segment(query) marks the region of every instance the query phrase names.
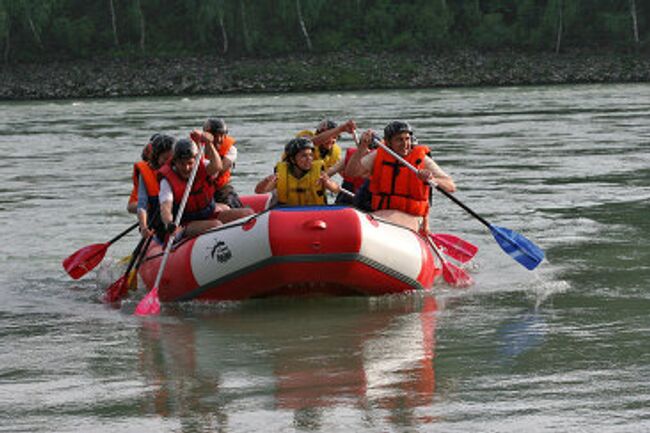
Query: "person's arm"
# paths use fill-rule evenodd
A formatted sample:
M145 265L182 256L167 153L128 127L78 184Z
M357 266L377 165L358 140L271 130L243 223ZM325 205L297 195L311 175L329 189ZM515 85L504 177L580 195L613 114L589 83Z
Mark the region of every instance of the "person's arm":
M237 155L237 150L235 146L234 145L230 147L230 148L226 154L223 158L221 158L223 166L223 171L231 170L234 166L236 161Z
M160 183L159 199L161 220L164 225L166 226L172 222L173 222L173 215L172 211L173 201L173 193L170 185L166 179L162 179Z
M445 191L451 193L456 192L456 186L452 178L445 171L440 168L434 160L429 157L425 157L424 164L425 162L425 169L419 170L418 177L425 181L432 180L441 188Z
M335 194L337 194L341 191L341 187L324 172L320 175L319 181L324 188L330 191Z
M139 228L140 232L143 236L150 234L148 227L148 193L142 176L139 176L138 193L137 212L137 216L139 224Z
M204 148L205 156L208 161L208 163L205 168L208 176L217 176L223 169L223 165L222 160L217 151L213 143L214 139L212 134L199 130L194 130L190 135L194 141L198 141L200 139L204 144Z
M255 188L255 193L259 194L271 192L276 188L277 184L277 179L278 179L276 174L272 174L259 181Z
M319 146L328 143L333 137L337 137L343 133L343 132L347 132L351 134L356 130L356 123L351 119L346 122L336 127L322 132L317 135L313 136L311 139L315 146Z
M137 189L136 185L133 185L132 190L129 197L126 209L128 213L133 213L134 215L137 211L138 196L137 193L138 189Z
M368 177L372 169L372 165L374 164L374 158L376 154L371 152L369 148L369 145L372 139L372 130L367 130L362 135L358 147L358 151L352 155L345 168L345 175L349 177Z
M346 158L342 157L332 166L328 169L326 171L327 175L331 177L332 176L338 173L343 173L345 166L345 159Z

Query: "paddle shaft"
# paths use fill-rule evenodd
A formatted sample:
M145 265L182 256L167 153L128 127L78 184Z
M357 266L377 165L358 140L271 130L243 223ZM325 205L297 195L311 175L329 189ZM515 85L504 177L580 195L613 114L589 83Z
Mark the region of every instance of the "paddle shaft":
M131 226L118 235L113 238L106 243L107 244L109 245L115 242L133 230L138 227L139 223L137 222Z
M440 261L441 263L443 277L447 283L457 287L466 287L472 284L473 282L472 278L463 270L445 260L441 252L430 237L426 235L422 236L432 249Z
M147 251L154 237L155 236L152 235L148 236L146 241L140 253L136 264L135 265L135 270L137 273L137 271L144 260L147 253Z
M136 262L139 256L144 244L146 239L145 237L141 237L141 238L137 245L132 254L124 275L128 275L131 270Z
M441 262L441 266L443 267L447 266L447 261L444 259L442 254L435 244L428 236L424 235L425 236L422 236L434 252L438 258Z
M108 287L104 298L106 302L111 303L118 301L122 296L122 289L125 285L129 274L131 270L136 262L145 243L146 238L142 237L141 238L133 252L130 259L127 267L123 275L115 282Z

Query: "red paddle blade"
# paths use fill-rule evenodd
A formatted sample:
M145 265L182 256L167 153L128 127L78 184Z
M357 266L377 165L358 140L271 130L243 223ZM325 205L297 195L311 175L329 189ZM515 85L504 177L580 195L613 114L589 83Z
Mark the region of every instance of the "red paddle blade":
M158 288L154 287L140 302L135 310L134 314L140 316L157 315L160 311L160 302L158 296Z
M439 248L443 249L445 254L456 260L464 263L470 260L474 257L478 250L477 246L455 235L442 233L438 233L434 234L430 234L431 238Z
M471 276L467 272L455 265L446 261L443 265L443 277L448 284L454 287L461 288L465 288L471 286L474 282Z
M102 260L110 244L105 243L103 244L93 244L82 248L63 260L62 264L66 272L74 279L78 279L96 267Z
M120 300L125 296L128 291L128 279L127 275L122 275L119 279L112 284L107 290L104 299L104 301L108 303L112 303L116 302Z

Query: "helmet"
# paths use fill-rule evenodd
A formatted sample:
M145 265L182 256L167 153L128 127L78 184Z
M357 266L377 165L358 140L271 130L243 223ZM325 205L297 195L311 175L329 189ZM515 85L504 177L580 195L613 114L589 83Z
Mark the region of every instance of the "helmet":
M318 125L316 129L316 134L318 134L328 130L333 129L337 127L337 125L334 121L327 119L323 119Z
M151 162L153 165L157 165L157 162L160 156L166 152L172 150L176 141L174 137L167 135L160 135L154 140L153 144L151 156Z
M153 143L156 139L157 138L161 136L162 135L158 133L154 133L149 139L148 143Z
M301 150L306 149L314 149L314 145L311 140L304 138L292 138L285 146L285 155L289 158L294 158Z
M195 143L188 139L184 138L177 141L174 146L174 150L173 159L176 160L186 159L195 157L198 152L198 149Z
M302 130L297 133L295 137L300 138L304 138L311 139L315 134L313 131L309 130L305 129L307 130Z
M399 121L393 121L388 124L384 129L384 137L388 142L394 136L400 133L404 132L408 132L412 137L413 131L409 124L405 122Z
M211 118L206 120L203 126L204 131L208 132L212 134L227 134L228 132L227 126L224 120L219 118Z

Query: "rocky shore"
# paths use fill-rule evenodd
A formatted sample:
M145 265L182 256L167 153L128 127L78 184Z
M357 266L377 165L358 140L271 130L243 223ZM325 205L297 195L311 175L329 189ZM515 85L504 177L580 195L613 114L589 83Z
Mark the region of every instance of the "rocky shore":
M341 53L322 55L303 55L264 59L226 59L217 57L110 59L100 58L88 61L3 65L0 70L0 100L26 100L140 96L199 95L262 92L282 92L471 86L494 86L579 83L650 82L650 57L646 54L626 54L606 52L570 52L557 55L551 53L537 54L511 52L488 53L464 52L438 54L389 53L377 54Z

